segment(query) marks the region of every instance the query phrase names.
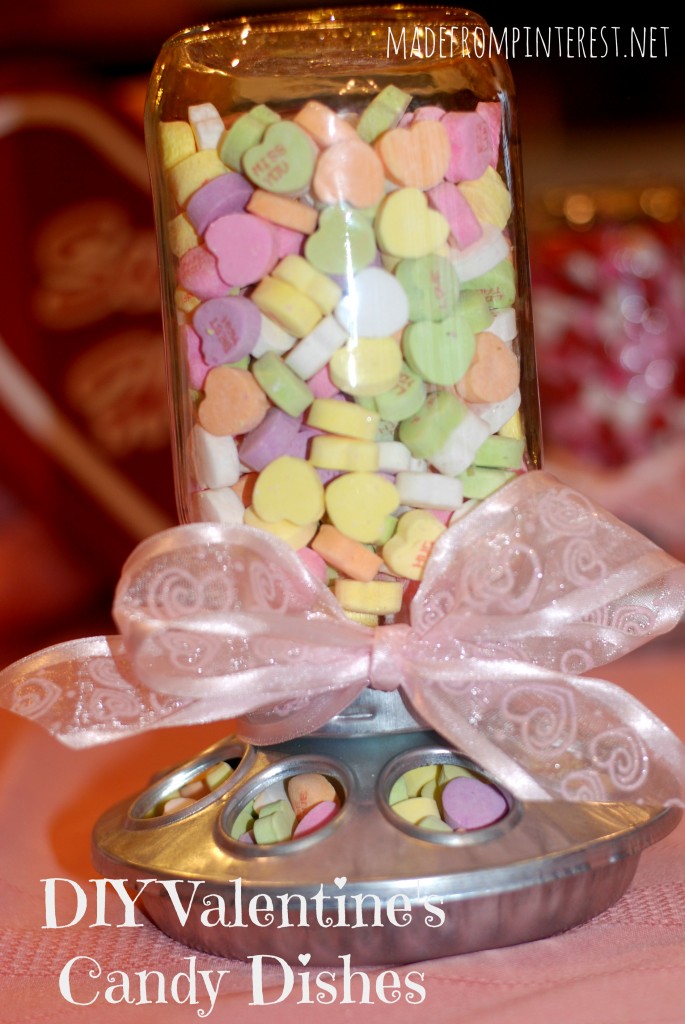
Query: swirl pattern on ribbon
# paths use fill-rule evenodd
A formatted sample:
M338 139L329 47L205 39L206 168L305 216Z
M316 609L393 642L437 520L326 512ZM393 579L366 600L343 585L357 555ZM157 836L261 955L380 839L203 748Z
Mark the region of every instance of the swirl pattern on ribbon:
M267 744L307 733L342 711L364 688L399 689L419 717L523 799L626 800L641 803L682 803L685 757L684 745L644 706L612 683L579 675L624 654L677 624L685 607L685 574L681 565L642 536L545 473L532 471L511 481L448 529L436 542L412 602L394 624L370 629L349 620L329 590L315 579L283 541L250 527L201 523L179 527L144 541L124 566L113 609L122 638L93 638L62 645L19 662L0 673L0 703L39 722L71 746L85 746L163 725L233 719L240 736Z

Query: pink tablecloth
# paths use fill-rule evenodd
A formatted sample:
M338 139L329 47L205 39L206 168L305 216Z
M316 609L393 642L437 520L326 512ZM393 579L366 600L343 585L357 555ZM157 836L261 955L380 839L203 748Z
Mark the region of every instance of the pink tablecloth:
M684 1024L685 1014L685 823L643 854L632 886L617 904L591 922L560 935L526 945L429 962L401 969L401 976L411 970L422 972L426 999L416 1006L405 1002L302 1004L298 987L282 1002L253 1007L250 965L199 954L162 935L146 921L141 928L88 928L85 922L68 929L46 929L42 878L64 877L84 885L96 875L89 861L90 833L93 823L106 808L142 787L154 772L199 752L222 734L218 726L169 730L86 752L69 752L34 725L0 711L0 867L4 881L0 894L0 1019L6 1024L85 1022L89 1024L174 1024L205 1019L221 1023L238 1019L297 1021L302 1017L322 1024L421 1021L479 1024ZM65 964L76 955L90 955L107 972L163 971L168 978L189 968L188 956L196 955L196 970L225 971L214 1007L173 1002L142 1005L106 1003L102 978L99 997L89 1008L71 1005L59 992L58 977ZM601 673L634 693L681 736L685 736L685 703L680 694L685 666L685 646L666 640L635 654Z

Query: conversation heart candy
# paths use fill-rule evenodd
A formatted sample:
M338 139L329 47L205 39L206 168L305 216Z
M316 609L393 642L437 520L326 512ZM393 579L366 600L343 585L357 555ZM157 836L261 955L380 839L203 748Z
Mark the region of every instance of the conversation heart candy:
M452 828L468 830L487 827L502 818L508 810L507 802L502 793L493 786L477 778L458 777L448 781L442 792L442 806L444 818Z
M450 141L441 121L424 120L418 122L414 121L409 128L398 127L382 134L375 144L376 149L386 169L389 178L394 182L404 186L415 187L424 191L437 185L444 178L450 159Z
M448 391L438 391L430 394L416 413L401 423L399 429L399 438L410 450L415 457L429 459L438 451L447 440L453 430L461 424L468 412L465 403Z
M199 336L204 360L210 366L236 362L251 353L260 334L261 322L259 311L250 300L242 296L230 296L210 299L198 306L193 313L193 327Z
M331 278L323 274L306 259L296 254L290 254L280 261L274 269L272 277L291 285L315 304L323 315L330 314L342 296L341 288Z
M505 228L512 211L512 201L511 196L503 180L495 169L489 166L478 179L460 182L457 187L466 200L481 223L492 224L501 230Z
M266 805L254 821L253 830L255 842L259 844L268 844L290 840L296 821L295 814L288 801L280 800L271 805Z
M330 204L349 204L356 208L371 208L383 197L385 175L383 163L372 147L357 137L336 143L322 152L317 160L312 182L312 192L315 198L322 202Z
M315 144L303 129L293 122L280 121L268 127L261 142L247 150L242 159L243 170L250 181L261 189L275 193L295 196L304 192L310 184L315 165L317 150Z
M469 245L462 249L450 249L449 257L460 281L463 286L470 281L486 274L509 256L509 245L502 231L490 224L486 224L479 238Z
M252 372L261 389L271 400L277 406L291 417L298 417L312 404L314 396L307 385L290 369L275 352L267 352L252 363Z
M383 394L377 395L374 399L375 407L382 419L391 423L396 423L409 418L415 414L424 403L426 395L426 385L423 379L410 368L407 364L403 363L397 383Z
M475 111L456 111L447 113L440 123L449 140L451 154L444 176L449 182L458 182L479 178L489 166L492 158L492 140L488 124Z
M317 230L307 239L304 250L306 258L317 268L327 274L351 276L371 264L376 254L376 245L374 231L367 218L355 211L338 207L330 207L321 211Z
M188 200L197 190L211 179L228 173L227 169L214 150L202 150L193 153L174 165L168 172L168 180L173 197L179 206L184 206Z
M213 254L204 246L196 246L185 252L179 261L177 273L179 284L199 299L206 299L219 297L227 295L229 291L229 286L219 275L217 262Z
M178 121L162 122L159 126L159 139L162 162L165 170L169 170L184 159L197 151L194 136L190 124L185 121Z
M219 143L219 155L223 163L235 171L240 171L242 158L249 148L258 143L262 138L267 127L279 121L280 116L265 105L261 104L253 107L248 111L236 118L225 133Z
M493 167L497 167L497 156L499 152L501 131L502 129L502 104L498 101L480 101L476 106L476 112L486 123L490 132L492 149L493 154L490 162Z
M304 525L318 521L322 517L324 510L324 497L323 486L315 468L305 460L286 455L275 459L260 472L254 487L252 505L256 514L266 522L275 522L282 518L298 525Z
M399 517L396 531L391 539L383 545L382 552L383 558L390 569L398 575L415 581L422 578L426 563L436 540L445 530L445 526L429 511L415 509L404 513Z
M381 204L375 219L376 236L381 249L389 255L400 258L418 258L436 250L446 241L450 230L448 222L443 215L436 210L430 209L425 194L416 188L401 188L389 194Z
M409 308L407 296L400 282L390 272L378 267L368 267L357 274L350 284L349 291L340 301L335 310L336 319L351 337L383 338L388 337L405 326L409 317Z
M402 470L395 476L395 484L397 488L401 504L412 508L436 510L454 510L462 504L463 498L463 490L460 481L453 477L434 472L424 471Z
M374 543L382 531L386 517L396 509L399 503L399 498L396 487L382 476L368 472L348 472L331 481L326 488L325 495L326 510L331 522L346 536L364 543Z
M308 412L307 421L310 426L337 435L371 441L375 440L380 418L377 412L367 410L355 403L338 401L334 398L317 398L313 402Z
M292 838L297 839L307 835L323 827L331 821L337 814L340 806L334 801L329 800L320 802L309 809L297 823L292 834Z
M303 817L311 808L324 801L330 802L337 805L338 800L336 790L330 781L323 774L316 772L303 772L288 778L286 785L288 798L298 819Z
M378 616L394 614L401 609L403 588L401 583L393 581L374 580L369 582L344 579L335 579L333 586L333 592L341 606L347 611Z
M434 799L421 796L409 798L405 800L396 802L393 806L393 811L405 820L411 824L418 825L426 818L439 818L439 807Z
M384 132L394 128L400 121L411 101L411 95L392 84L382 89L371 101L362 113L357 126L357 131L360 137L367 142L372 142Z
M279 408L271 408L264 419L256 428L245 435L240 443L239 454L242 463L254 470L261 471L276 457L285 453L289 444L298 432L301 423L297 418L290 416Z
M245 207L247 211L265 219L275 225L293 232L299 236L310 235L315 229L318 218L317 211L303 200L275 194L261 189L255 189Z
M479 291L483 296L490 310L496 310L502 308L509 308L516 298L516 286L514 269L509 259L504 259L487 272L466 282L463 286L469 290Z
M525 446L524 439L510 438L505 436L493 435L486 440L475 453L474 460L475 466L497 469L509 469L516 470L521 467Z
M242 287L256 283L274 268L278 259L277 235L269 223L249 213L232 213L219 218L210 224L205 234L205 241L208 248L216 257L219 275L229 286Z
M381 568L382 562L380 557L363 544L346 536L330 524L323 523L311 544L311 548L323 558L326 564L352 579L369 582L374 578Z
M265 417L269 407L268 399L249 371L227 366L216 366L208 373L205 384L205 396L198 408L198 421L209 433L221 436L243 434L257 426Z
M402 285L408 297L410 319L414 321L424 320L441 321L453 312L459 297L459 280L450 259L432 253L417 259L403 260L396 266L395 275Z
M320 147L325 148L338 142L357 137L353 125L346 121L327 106L319 101L310 100L294 116L293 121L308 132Z
M467 247L477 241L481 237L483 229L481 225L466 199L455 184L444 180L428 191L427 196L431 206L443 214L449 223L450 231L450 239L460 249Z
M476 347L475 335L465 319L455 315L438 322L428 321L421 321L409 325L404 333L402 343L405 358L409 366L427 382L445 386L457 383L463 378L473 360Z
M503 401L518 388L520 373L518 361L515 354L496 336L486 331L476 336L475 354L470 367L459 383L458 390L462 397L471 402L480 403L491 403Z
M354 396L370 396L382 394L395 386L399 380L402 369L402 355L400 347L393 338L383 337L379 338L359 338L335 351L330 359L329 368L332 381L341 391Z
M321 311L315 302L289 282L272 276L267 276L261 280L252 293L251 298L260 311L273 320L287 332L296 337L302 338L313 330L322 317Z
M310 543L316 532L318 523L297 524L288 519L281 519L273 521L265 520L256 514L252 506L245 508L243 516L244 524L267 532L279 538L296 552Z
M485 468L478 466L471 466L460 475L459 479L462 485L464 497L468 499L483 499L498 489L516 474L502 469Z
M253 189L249 182L239 173L221 175L213 179L194 192L188 201L186 208L187 217L199 235L203 235L212 222L225 215L242 211L253 193Z

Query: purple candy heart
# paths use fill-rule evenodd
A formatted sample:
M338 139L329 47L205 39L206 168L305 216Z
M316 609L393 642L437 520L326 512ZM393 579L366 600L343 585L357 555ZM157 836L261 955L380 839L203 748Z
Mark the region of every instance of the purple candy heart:
M236 362L250 354L259 337L261 328L261 315L258 309L248 298L238 296L211 299L198 306L193 313L193 327L199 336L204 359L209 367Z
M279 408L271 408L258 426L245 435L239 447L239 455L241 462L259 472L276 458L289 452L289 446L296 436L300 427L300 420L293 418Z
M454 829L470 830L487 827L503 817L509 807L502 793L493 786L474 777L460 776L449 781L444 787L442 793L442 808L445 821Z
M199 235L204 235L207 228L213 221L226 214L243 211L254 190L247 180L238 173L226 173L211 180L199 188L191 197L186 206L186 215Z

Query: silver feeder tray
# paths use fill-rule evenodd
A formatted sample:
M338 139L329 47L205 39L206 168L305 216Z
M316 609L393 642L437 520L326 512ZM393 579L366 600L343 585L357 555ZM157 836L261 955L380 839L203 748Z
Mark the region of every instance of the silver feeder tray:
M191 761L156 777L143 792L104 813L93 832L93 864L107 878L123 878L134 892L150 879L136 903L163 932L192 948L234 959L269 953L291 962L308 953L312 964L329 966L345 953L359 965L396 965L540 939L587 921L616 902L632 881L642 850L666 836L679 822L682 811L673 807L645 807L627 803L521 802L507 793L506 780L491 779L507 798L508 812L492 826L465 833L427 832L398 818L386 800L394 781L409 768L431 763L455 762L488 775L409 714L398 694L366 691L344 712L315 734L275 746L254 747L233 736L219 742ZM231 839L231 826L242 807L267 785L302 771L322 772L336 784L343 808L325 828L293 841L257 846ZM204 769L224 759L237 766L228 780L185 810L157 817L144 817L158 802ZM162 880L178 880L178 897L185 908L199 882L186 922L182 924ZM222 924L202 920L209 906L226 909ZM269 900L274 907L274 924L263 926ZM280 928L284 912L291 926Z

